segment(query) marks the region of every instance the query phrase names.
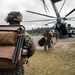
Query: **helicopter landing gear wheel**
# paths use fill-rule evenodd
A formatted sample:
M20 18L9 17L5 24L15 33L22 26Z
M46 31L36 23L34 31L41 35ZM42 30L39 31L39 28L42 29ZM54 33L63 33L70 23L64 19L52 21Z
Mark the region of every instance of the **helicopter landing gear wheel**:
M71 33L70 35L69 33L69 37L72 37Z

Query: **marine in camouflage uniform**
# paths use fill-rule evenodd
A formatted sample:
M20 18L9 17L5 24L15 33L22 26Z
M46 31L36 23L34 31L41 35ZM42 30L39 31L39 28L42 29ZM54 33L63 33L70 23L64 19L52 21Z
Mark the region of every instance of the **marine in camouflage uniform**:
M57 29L54 34L54 35L56 39L55 45L57 43L58 43L59 31Z
M0 73L0 75L24 75L24 67L23 66L26 60L26 64L28 61L27 59L33 55L36 49L33 41L30 36L25 33L25 37L24 44L25 46L25 44L28 45L29 49L28 50L27 56L25 57L22 56L21 58L21 62L19 62L15 68L16 69L6 69L2 70L1 68ZM7 16L5 20L8 24L9 22L9 25L14 25L12 24L16 25L20 25L20 22L22 22L22 18L23 18L21 13L19 12L13 11L11 12L7 15Z
M46 40L44 47L44 51L48 50L47 49L47 45L49 50L50 50L51 46L51 41L50 43L52 36L52 34L48 31L50 30L46 30L46 31L43 35Z

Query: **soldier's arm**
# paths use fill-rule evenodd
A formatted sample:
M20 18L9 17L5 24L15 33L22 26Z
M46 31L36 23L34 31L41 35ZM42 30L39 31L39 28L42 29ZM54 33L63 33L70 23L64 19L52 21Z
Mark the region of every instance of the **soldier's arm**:
M28 58L32 56L35 52L36 49L35 44L33 40L29 35L25 35L25 40L24 45L28 46L28 51L27 56Z

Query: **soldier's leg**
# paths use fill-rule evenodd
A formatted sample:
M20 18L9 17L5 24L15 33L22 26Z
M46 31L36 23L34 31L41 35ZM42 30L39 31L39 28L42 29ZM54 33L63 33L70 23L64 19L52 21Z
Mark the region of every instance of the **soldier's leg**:
M56 37L56 40L58 44L58 37Z
M16 72L14 73L17 73L13 75L24 75L24 68L25 67L21 66L16 68Z
M51 37L51 45L53 48L54 44L53 39Z
M48 50L47 49L47 42L46 40L44 47L44 51Z
M16 75L15 71L12 69L4 69L0 70L0 75Z
M46 51L46 43L44 46L44 51Z
M48 42L48 50L51 50L51 42Z
M50 41L51 48L53 51L54 49L54 43L52 39L50 40L51 42Z

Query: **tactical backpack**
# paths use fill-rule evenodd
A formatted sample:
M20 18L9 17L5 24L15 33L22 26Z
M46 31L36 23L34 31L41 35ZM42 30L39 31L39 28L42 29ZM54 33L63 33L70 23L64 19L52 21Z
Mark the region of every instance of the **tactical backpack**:
M43 36L38 42L39 46L44 46L46 42L46 40Z
M24 35L25 31L25 27L21 25L0 25L0 69L4 69L11 68L11 69L16 67L16 66L18 63L19 62L22 60L21 57L22 52L23 48Z

